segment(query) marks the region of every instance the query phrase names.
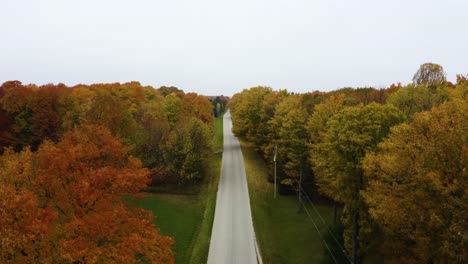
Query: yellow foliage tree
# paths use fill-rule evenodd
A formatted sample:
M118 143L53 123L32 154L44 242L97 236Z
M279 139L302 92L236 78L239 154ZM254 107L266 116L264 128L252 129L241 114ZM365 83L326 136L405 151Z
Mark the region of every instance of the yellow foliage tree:
M468 180L466 166L468 162L468 104L466 100L455 99L427 112L416 114L412 123L398 126L393 129L388 139L379 145L379 152L366 157L363 165L369 185L362 195L369 207L370 216L379 224L385 235L382 250L387 263L464 263L468 261L467 249L468 241L466 232L468 228Z

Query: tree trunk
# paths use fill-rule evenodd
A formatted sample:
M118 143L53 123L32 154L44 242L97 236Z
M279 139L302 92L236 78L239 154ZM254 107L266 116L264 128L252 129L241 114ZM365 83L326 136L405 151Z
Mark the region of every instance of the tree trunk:
M302 213L304 212L304 208L302 200L302 193L303 192L299 191L298 196L298 213Z
M334 202L333 209L334 215L333 213L334 225L338 224L337 223L337 207L336 203L337 204L335 200Z
M356 207L354 212L353 219L353 231L352 238L353 242L352 251L352 258L353 264L358 264L359 262L358 254L359 250L359 242L358 238L359 232L359 209L357 208Z

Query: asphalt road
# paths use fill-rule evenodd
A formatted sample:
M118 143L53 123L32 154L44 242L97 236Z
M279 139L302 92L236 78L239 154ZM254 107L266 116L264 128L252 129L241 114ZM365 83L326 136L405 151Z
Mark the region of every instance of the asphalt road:
M253 227L249 197L244 165L242 154L238 140L231 132L232 124L231 116L228 111L224 116L224 149L222 163L222 172L218 189L215 213L208 258L208 264L247 264L262 263L257 261L256 241Z

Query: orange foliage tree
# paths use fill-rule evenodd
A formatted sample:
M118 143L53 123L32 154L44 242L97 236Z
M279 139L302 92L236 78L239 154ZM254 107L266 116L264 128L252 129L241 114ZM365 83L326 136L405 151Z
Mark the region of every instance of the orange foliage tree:
M15 154L10 148L0 158L0 214L1 234L0 260L5 262L24 263L46 263L50 262L65 263L91 263L106 262L135 263L143 260L152 263L174 263L174 255L171 248L174 242L170 237L161 236L158 229L153 227L153 216L150 212L133 207L122 200L122 196L135 194L147 185L148 177L148 170L142 167L139 160L129 155L123 144L104 127L87 125L66 133L60 142L56 143L45 141L34 154L27 149Z
M14 151L19 151L29 146L35 152L44 140L59 141L66 132L71 130L75 127L85 125L101 125L107 128L113 136L117 136L127 145L131 147L131 153L142 161L144 166L160 172L164 172L178 161L165 158L164 152L167 139L177 135L179 129L185 129L192 117L202 121L207 128L211 129L213 118L213 109L211 103L206 97L191 93L186 94L182 91L174 87L162 87L158 89L148 86L143 86L138 82L83 85L68 87L62 84L55 85L49 84L37 87L36 85L24 85L18 81L10 81L0 85L0 155L5 147L13 147ZM178 171L170 175L163 173L169 182L174 182L182 178ZM175 151L183 152L183 149L175 149ZM178 144L175 148L182 148ZM200 170L198 174L203 175ZM198 155L203 153L194 153Z
M184 109L187 114L190 114L195 117L206 123L210 123L214 120L212 104L210 102L207 98L199 95L195 93L187 93L183 98L184 105Z

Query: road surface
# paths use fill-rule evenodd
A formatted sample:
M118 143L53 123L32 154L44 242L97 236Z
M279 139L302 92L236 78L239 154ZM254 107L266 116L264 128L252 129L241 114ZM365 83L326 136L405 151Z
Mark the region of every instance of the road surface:
M208 259L208 264L252 264L261 263L261 259L257 260L256 241L252 221L248 190L242 154L238 140L231 131L232 123L230 112L227 112L224 116L224 149L222 163L222 171L218 189L215 213L211 237Z

